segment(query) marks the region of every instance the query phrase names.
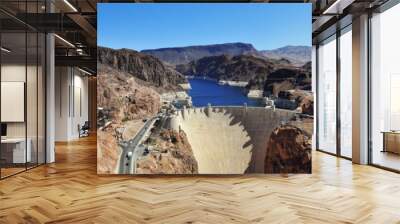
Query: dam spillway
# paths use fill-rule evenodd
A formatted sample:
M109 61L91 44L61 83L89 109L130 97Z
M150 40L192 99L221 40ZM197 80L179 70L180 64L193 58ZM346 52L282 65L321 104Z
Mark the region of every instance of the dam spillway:
M273 130L281 124L286 122L295 116L296 112L292 111L268 108L256 107L237 107L232 106L228 107L207 107L182 109L169 120L170 128L177 130L182 129L186 134L193 151L194 156L198 163L199 174L232 174L255 173L264 173L264 162L266 154L267 142Z

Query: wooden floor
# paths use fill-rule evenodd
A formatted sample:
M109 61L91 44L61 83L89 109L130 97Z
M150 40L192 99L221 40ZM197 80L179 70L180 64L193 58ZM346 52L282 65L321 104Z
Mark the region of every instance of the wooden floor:
M57 145L57 163L37 168L0 181L0 223L173 223L382 223L400 223L400 175L372 167L353 165L348 161L321 153L313 152L313 175L270 176L184 177L144 177L122 176L96 176L96 139L92 137L81 141Z
M24 166L23 168L17 167L18 168L10 167L12 168L8 167L6 167L8 168L3 167L2 169L1 167L1 175L2 179L4 177L10 176L17 173L25 171L26 169Z
M374 164L380 165L386 167L397 170L400 170L400 155L398 154L393 153L389 152L382 152L378 150L375 150L373 156L373 160Z

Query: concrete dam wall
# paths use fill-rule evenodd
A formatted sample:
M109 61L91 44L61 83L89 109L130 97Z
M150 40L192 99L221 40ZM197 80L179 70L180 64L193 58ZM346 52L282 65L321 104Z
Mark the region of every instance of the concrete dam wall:
M174 116L170 118L169 122L170 128L177 130L182 129L186 134L193 151L195 158L198 163L199 173L204 174L230 174L257 173L264 173L264 162L266 154L267 143L271 133L278 126L294 117L296 113L291 111L267 108L253 107L207 107L203 108L196 108L182 109Z

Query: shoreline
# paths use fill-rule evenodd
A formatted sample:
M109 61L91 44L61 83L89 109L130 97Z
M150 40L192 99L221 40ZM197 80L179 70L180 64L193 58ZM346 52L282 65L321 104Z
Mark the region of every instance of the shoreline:
M186 76L188 80L192 79L203 80L213 81L220 85L226 85L236 87L245 87L248 83L249 82L242 81L238 81L224 80L220 80L204 76Z
M196 78L198 77L189 79L193 86L194 90L192 91L187 91L192 98L194 106L205 106L209 103L214 106L219 106L230 105L241 106L245 103L249 106L264 107L262 97L249 97L245 88L237 86L219 85L216 80L209 79L205 78Z
M237 81L223 80L219 80L218 83L220 85L225 85L239 87L246 87L248 84L248 82L242 81Z
M248 82L242 81L241 81L219 80L203 76L202 77L196 76L187 76L188 81L189 80L193 79L198 80L205 80L214 82L219 85L226 85L232 87L237 87L241 89L243 93L247 98L254 99L262 99L263 97L263 91L261 90L249 90L244 87L247 86Z

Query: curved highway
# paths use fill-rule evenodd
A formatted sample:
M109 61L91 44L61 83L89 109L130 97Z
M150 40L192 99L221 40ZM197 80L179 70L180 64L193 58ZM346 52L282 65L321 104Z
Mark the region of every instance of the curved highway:
M118 173L121 174L135 174L136 162L139 156L143 154L145 147L145 146L141 144L143 139L144 139L154 124L154 122L159 118L156 116L146 121L142 128L139 131L135 136L134 138L128 141L124 141L120 142L120 146L123 150L120 157L119 164L119 169Z

